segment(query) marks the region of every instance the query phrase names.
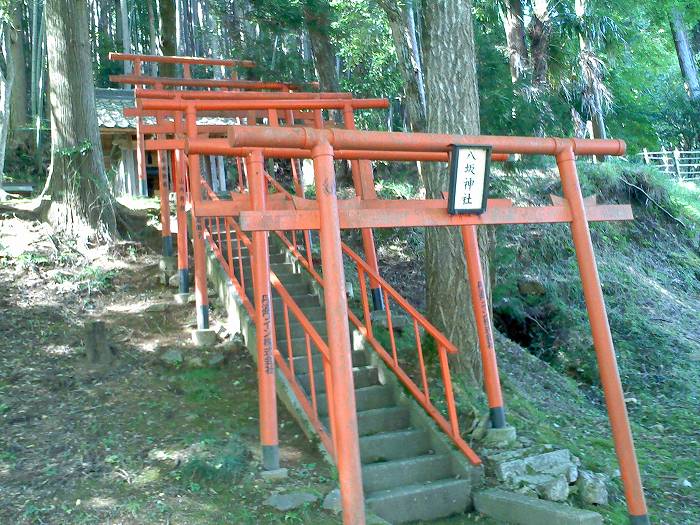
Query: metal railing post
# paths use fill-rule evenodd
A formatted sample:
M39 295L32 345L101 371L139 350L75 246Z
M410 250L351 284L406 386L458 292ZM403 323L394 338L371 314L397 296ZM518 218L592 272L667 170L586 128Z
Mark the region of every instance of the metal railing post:
M491 319L481 263L477 234L477 226L468 225L461 228L471 295L471 299L477 330L481 355L485 389L488 400L491 424L493 428L504 428L506 424L505 414L494 343Z
M373 180L373 169L370 160L353 160L351 163L351 170L353 182L357 195L363 199L376 199L376 195ZM364 253L367 262L374 271L379 275L379 271L378 262L372 229L364 227L361 231ZM375 311L384 310L384 305L382 293L378 283L370 277L370 286L373 303L373 308ZM354 113L351 105L346 105L343 110L344 127L349 130L355 129Z
M585 208L575 164L575 156L571 145L567 145L557 153L556 157L562 183L563 194L567 201L572 215L571 230L574 244L598 363L600 378L604 393L616 451L620 467L631 525L645 525L649 523L645 499L631 431L604 301Z
M279 469L279 449L275 379L273 305L271 293L268 238L269 234L265 231L254 231L252 235L252 249L251 258L254 295L259 395L260 429L262 448L263 467L266 471ZM264 159L260 150L253 150L246 160L251 203L255 210L266 210L266 184L264 176Z
M354 385L353 377L345 284L333 158L333 149L328 142L323 141L312 147L312 154L320 219L320 241L322 265L324 273L324 303L327 325L334 328L327 333L331 359L331 371L333 386L333 398L328 401L334 405L334 430L338 433L335 439L344 525L365 525L364 503Z

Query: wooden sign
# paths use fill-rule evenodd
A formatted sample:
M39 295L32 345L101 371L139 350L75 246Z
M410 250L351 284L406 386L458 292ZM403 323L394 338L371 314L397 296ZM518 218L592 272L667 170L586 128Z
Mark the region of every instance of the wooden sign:
M450 183L448 197L448 214L480 214L485 211L488 198L488 187L490 168L491 146L453 145L450 157Z

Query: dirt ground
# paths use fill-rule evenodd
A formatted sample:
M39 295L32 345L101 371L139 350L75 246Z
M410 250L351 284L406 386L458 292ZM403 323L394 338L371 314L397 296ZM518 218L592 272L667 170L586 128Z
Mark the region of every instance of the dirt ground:
M57 240L44 226L16 220L3 220L0 224L0 524L94 524L339 523L339 519L316 503L283 514L262 504L274 492L306 491L321 498L336 486L331 470L284 410L279 409L283 467L289 468L289 478L276 484L261 480L259 459L257 405L254 364L245 351L233 351L225 342L205 351L190 345L188 332L193 320L193 307L173 305L171 291L157 282L157 258L136 245L125 244L108 253L104 250L83 254ZM85 323L103 319L115 357L112 367L93 368L86 363L83 340ZM179 349L183 358L182 364L166 365L161 355ZM210 365L210 358L224 354L224 364ZM212 318L217 322L216 302Z

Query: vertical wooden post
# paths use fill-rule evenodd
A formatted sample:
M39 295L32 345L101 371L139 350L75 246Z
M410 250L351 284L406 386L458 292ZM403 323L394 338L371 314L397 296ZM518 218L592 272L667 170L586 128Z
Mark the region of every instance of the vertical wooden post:
M146 167L145 138L141 128L142 124L142 117L137 117L136 124L137 146L137 161L138 179L139 183L138 190L140 196L148 196L147 174Z
M675 170L677 177L679 181L682 180L681 167L680 165L681 159L680 151L676 147L673 152L673 158Z
M356 192L361 199L376 199L376 195L373 182L373 169L370 161L366 160L353 160L351 163L351 172ZM363 250L367 263L376 274L379 275L378 262L372 229L368 228L363 228L361 232L363 244ZM384 310L383 296L377 281L370 276L370 286L374 310ZM351 105L346 105L343 111L344 127L350 130L355 129L354 114Z
M279 469L279 449L275 379L273 303L271 294L268 237L268 232L255 230L252 234L252 256L251 261L254 292L259 397L260 429L262 447L263 467L266 471ZM264 176L264 159L261 150L253 150L246 160L251 204L255 210L266 210L266 184Z
M645 525L649 524L645 499L619 373L589 229L584 202L578 178L572 146L568 143L557 155L557 162L562 183L563 194L567 201L572 215L571 229L582 283L585 301L589 317L600 375L617 455L620 467L630 519L633 525Z
M209 313L206 272L206 250L203 237L204 231L203 219L197 217L192 212L193 230L194 263L195 281L195 294L197 325L198 330L204 330L209 328ZM194 206L202 200L202 192L200 166L200 156L196 154L188 154L188 171L190 183L190 198ZM193 106L189 106L186 111L187 137L196 139L197 135L196 116L196 111Z
M165 155L163 151L156 151L159 180L160 214L162 229L162 255L165 257L172 257L173 253L173 246L170 225L170 207L169 203L170 187L168 175L166 168L168 163L165 160ZM164 135L158 135L158 138L165 138ZM156 122L160 123L162 119L158 118Z
M504 428L506 424L505 414L492 330L492 326L480 257L476 225L461 226L471 294L471 301L478 333L479 345L481 355L485 389L488 401L492 428Z
M324 303L327 325L334 328L328 332L333 388L333 398L328 401L334 405L335 429L338 435L335 439L344 525L365 525L364 502L355 398L344 274L332 147L325 141L312 148L320 221L320 241L322 264L324 275Z
M183 150L178 149L174 151L171 162L173 170L173 178L176 190L176 204L177 238L178 259L179 293L184 296L189 293L189 283L188 238L187 219L185 207L186 201L186 194L185 179L187 175L187 164ZM175 133L176 137L181 138L183 134L182 125L182 121L183 117L182 112L175 112Z

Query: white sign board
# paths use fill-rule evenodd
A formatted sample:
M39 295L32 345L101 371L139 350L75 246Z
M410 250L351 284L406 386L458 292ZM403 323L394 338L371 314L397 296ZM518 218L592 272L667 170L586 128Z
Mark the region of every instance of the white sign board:
M488 198L488 184L490 168L491 146L454 145L450 159L450 179L448 209L449 214L482 214L486 207Z

